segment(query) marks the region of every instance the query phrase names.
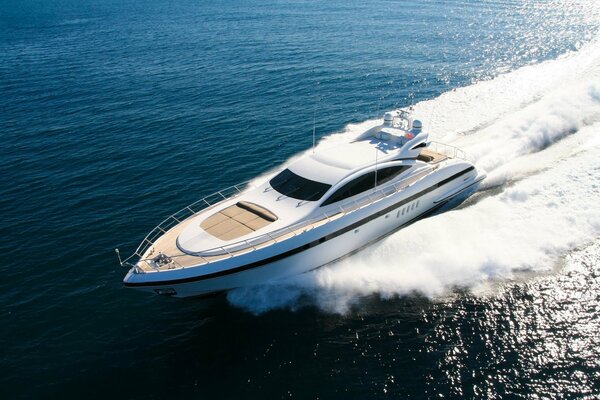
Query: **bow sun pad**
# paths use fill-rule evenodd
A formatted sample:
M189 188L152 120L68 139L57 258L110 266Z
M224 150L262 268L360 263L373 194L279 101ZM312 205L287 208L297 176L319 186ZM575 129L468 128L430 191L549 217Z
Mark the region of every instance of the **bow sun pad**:
M232 240L241 237L258 230L268 225L277 220L277 216L265 208L253 203L241 201L218 212L205 219L200 225L203 230L217 238L226 241Z

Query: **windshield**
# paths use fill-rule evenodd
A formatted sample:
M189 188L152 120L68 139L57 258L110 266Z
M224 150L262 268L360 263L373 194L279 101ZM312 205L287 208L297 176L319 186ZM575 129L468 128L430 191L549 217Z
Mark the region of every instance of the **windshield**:
M331 185L306 179L294 173L288 169L286 169L270 180L270 185L278 192L284 195L298 200L315 201L320 199L327 191L331 186Z

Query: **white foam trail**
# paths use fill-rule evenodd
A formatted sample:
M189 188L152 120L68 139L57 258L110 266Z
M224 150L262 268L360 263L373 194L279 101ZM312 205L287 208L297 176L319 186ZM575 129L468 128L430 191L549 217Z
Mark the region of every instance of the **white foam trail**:
M493 279L513 277L515 271L527 270L538 271L552 268L560 256L582 243L597 239L600 234L600 142L600 42L594 42L577 52L553 61L526 67L498 78L448 93L437 99L417 105L417 113L435 106L437 118L447 123L448 131L437 128L437 136L466 149L489 174L488 186L515 182L500 193L466 207L423 220L394 234L376 245L342 261L282 282L229 292L228 298L234 304L255 312L284 307L295 309L307 301L329 311L345 312L362 296L376 293L383 297L419 292L427 296L440 296L456 285L472 288ZM326 138L321 145L344 139L377 121L367 121L359 126L350 126L346 132Z
M415 105L414 110L415 117L422 120L431 138L449 143L491 125L503 117L509 116L558 87L563 87L568 94L569 88L565 83L575 81L595 67L600 57L600 38L581 47L579 51L566 53L558 59L524 67L488 81L483 81L471 86L455 89L442 95L435 99L421 102ZM349 124L343 131L320 138L315 150L322 150L350 140L367 129L381 123L381 119L373 119L357 124ZM310 153L313 149L308 149L290 158L280 166L254 179L251 183L258 184L270 178L278 171L288 166L300 158Z
M566 88L562 87L558 90L554 90L536 103L499 121L493 125L468 138L453 142L465 149L474 159L479 167L489 172L489 178L486 182L487 186L497 185L519 176L518 170L509 164L523 156L536 153L577 132L583 127L600 119L600 76L596 73L592 80L584 83L577 83ZM563 156L568 156L570 146L561 146L557 149L563 151ZM531 173L534 166L530 164L526 172ZM538 164L537 168L545 168L546 164Z
M445 141L450 141L461 135L468 135L479 131L503 117L508 116L545 96L556 88L565 86L566 82L575 82L590 71L595 69L600 58L600 37L583 46L577 52L569 52L561 56L556 60L550 60L538 64L527 66L487 81L483 81L467 87L459 88L443 94L438 98L420 103L415 107L415 111L423 121L429 133L437 139Z

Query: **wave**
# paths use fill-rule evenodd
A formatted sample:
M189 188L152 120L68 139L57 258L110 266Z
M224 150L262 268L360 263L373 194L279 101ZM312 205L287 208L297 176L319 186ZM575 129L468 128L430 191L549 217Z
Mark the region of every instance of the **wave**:
M494 193L468 205L418 222L353 256L302 275L252 288L232 290L227 297L233 305L258 313L277 308L295 309L309 303L327 311L345 313L363 296L376 294L384 298L415 293L431 297L442 296L457 286L476 291L494 281L513 278L518 271L550 271L563 254L582 244L597 239L600 233L600 166L597 160L600 150L600 41L594 41L574 52L551 61L525 67L490 80L448 92L435 99L415 104L415 112L428 126L432 137L462 147L488 175L482 189L499 188ZM379 122L371 120L355 125L349 125L344 132L327 136L318 145L330 147Z

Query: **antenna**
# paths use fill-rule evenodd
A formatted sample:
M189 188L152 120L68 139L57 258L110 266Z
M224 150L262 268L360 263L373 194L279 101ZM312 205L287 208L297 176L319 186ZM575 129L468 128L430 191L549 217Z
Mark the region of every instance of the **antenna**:
M377 172L378 162L378 148L379 147L375 146L376 155L375 160L375 172L374 189L376 188L377 184L377 176L378 170Z
M315 135L316 129L316 107L315 107L313 115L313 131L312 136L313 134L313 146L312 151L314 155L315 150L316 140L316 133Z

